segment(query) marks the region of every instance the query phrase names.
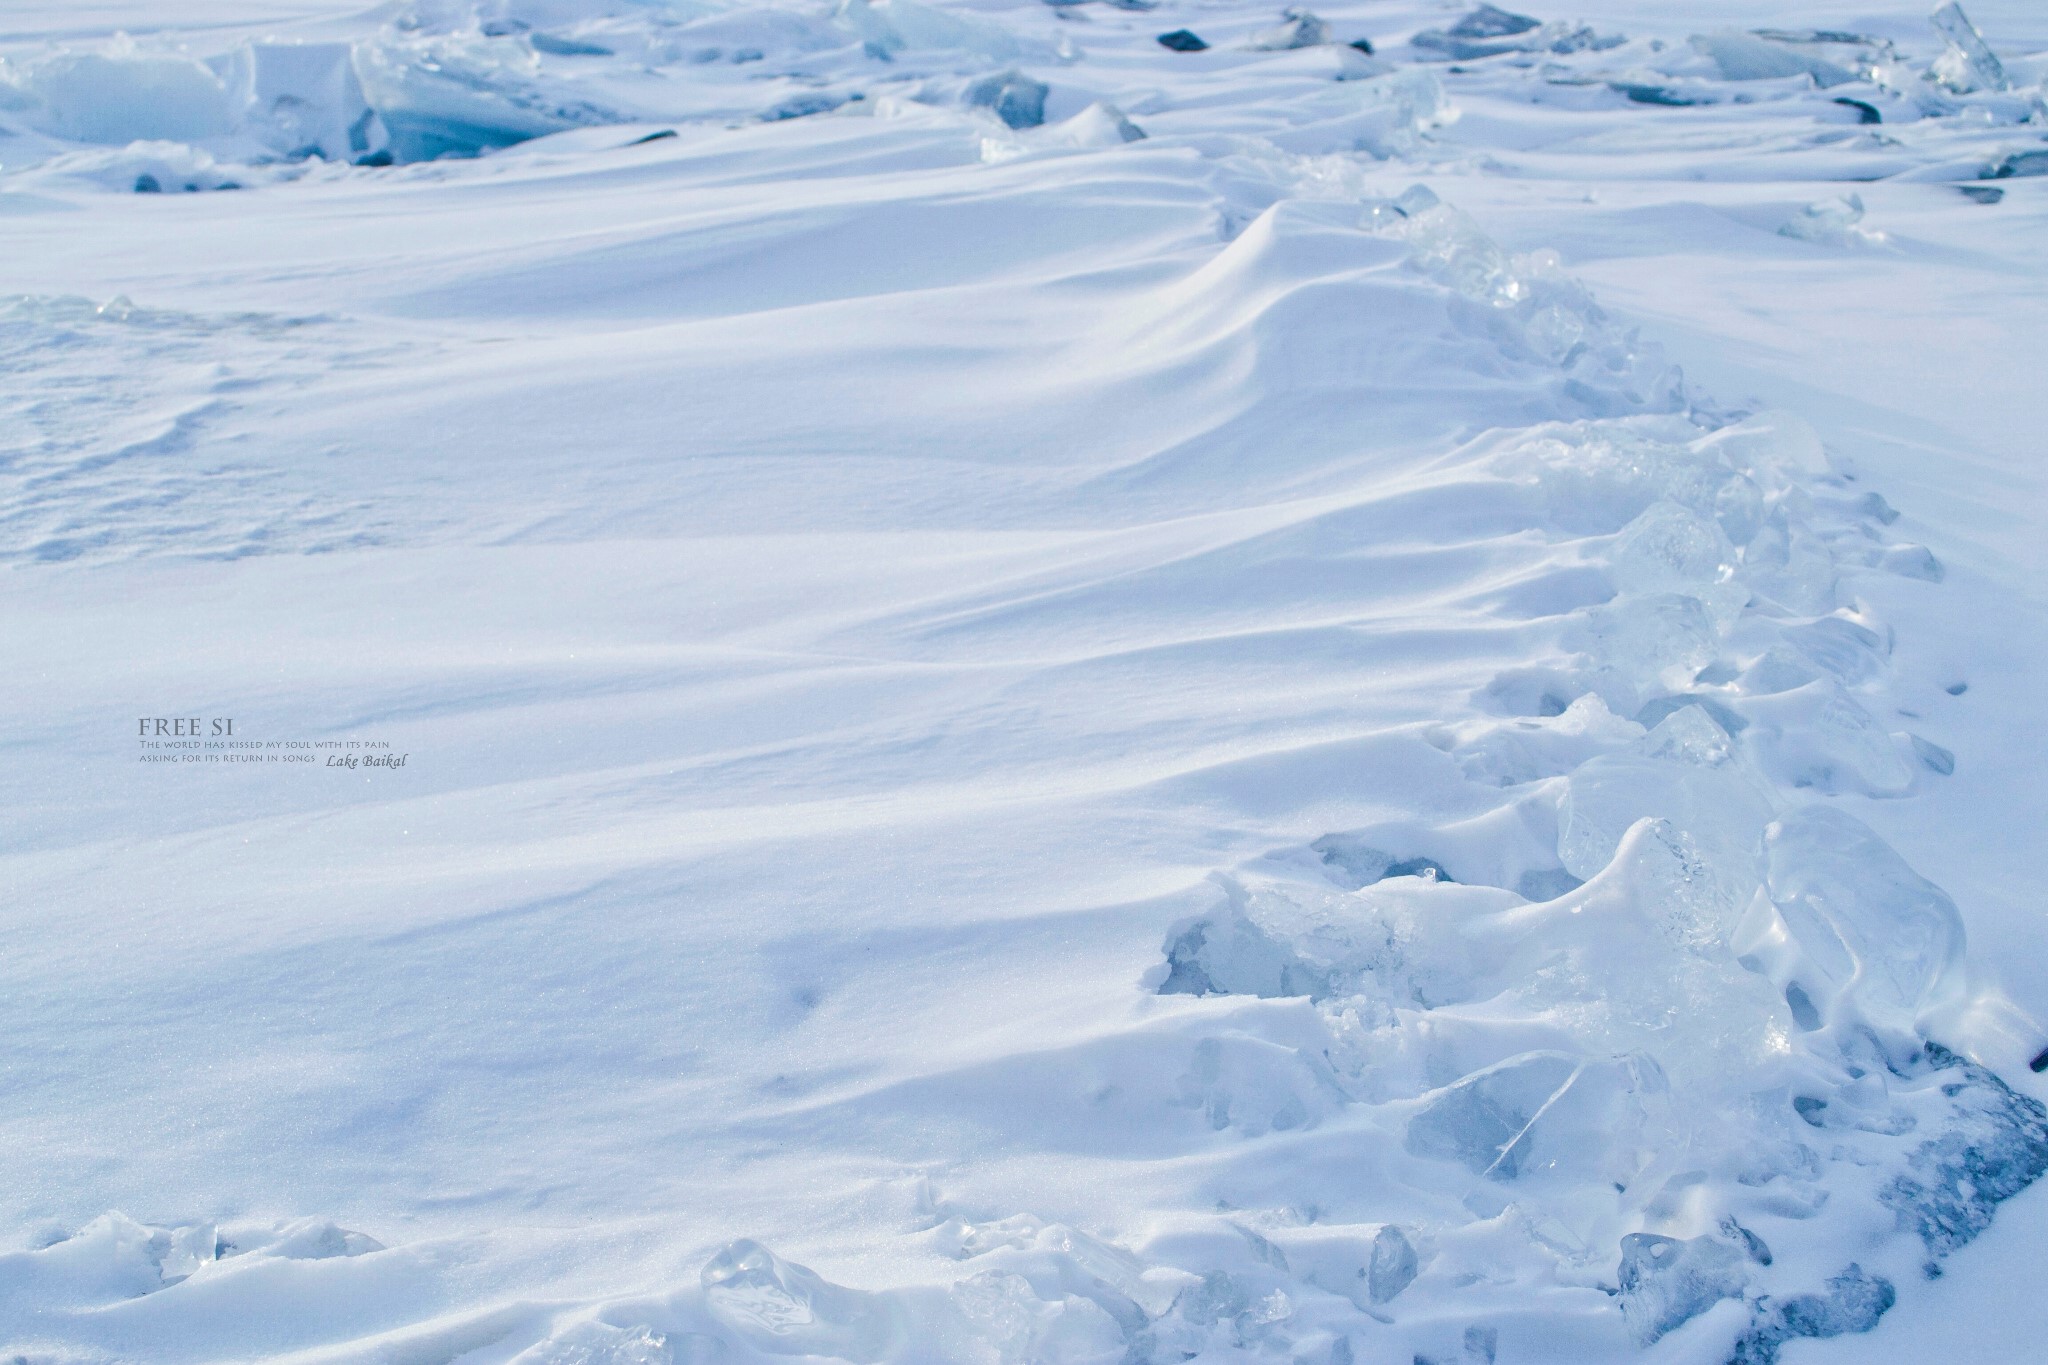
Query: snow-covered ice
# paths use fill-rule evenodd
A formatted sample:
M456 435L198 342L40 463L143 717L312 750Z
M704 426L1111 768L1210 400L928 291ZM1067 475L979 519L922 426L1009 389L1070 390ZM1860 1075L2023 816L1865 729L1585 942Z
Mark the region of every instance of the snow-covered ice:
M18 4L0 20L0 617L7 724L0 1358L34 1362L394 1361L504 1365L834 1362L1748 1365L2031 1358L2048 1317L2034 1286L2048 1220L2048 858L2034 733L2048 648L2039 358L2048 352L2048 16L2027 5L1588 1L1567 12L1396 0L1286 7L1207 0L405 0L369 11L313 0Z

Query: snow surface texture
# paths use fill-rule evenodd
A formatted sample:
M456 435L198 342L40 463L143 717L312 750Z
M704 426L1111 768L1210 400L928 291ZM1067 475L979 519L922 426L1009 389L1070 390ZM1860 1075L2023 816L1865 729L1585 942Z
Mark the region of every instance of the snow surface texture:
M10 12L0 51L0 208L13 236L0 324L0 544L10 658L7 1194L15 1249L0 1255L0 1357L34 1361L763 1362L1799 1362L2020 1356L2045 1325L2025 1248L2046 1226L2038 868L2019 845L2041 810L2021 733L2041 667L2037 365L2048 144L2048 27L2019 5L1800 15L1733 0L1680 16L1618 2L1573 17L1385 1L1305 11L1218 4L429 2L360 13L290 0L160 11L109 4ZM256 738L395 740L409 767L364 774L137 764L135 714L227 715Z

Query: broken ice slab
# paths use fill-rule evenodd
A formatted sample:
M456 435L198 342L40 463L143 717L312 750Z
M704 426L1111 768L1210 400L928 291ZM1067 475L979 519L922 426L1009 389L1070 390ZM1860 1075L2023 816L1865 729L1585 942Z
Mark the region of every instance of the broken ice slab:
M1752 35L1767 42L1787 47L1851 72L1864 79L1873 79L1897 61L1897 52L1890 41L1867 34L1835 30L1797 30L1770 28L1750 29Z
M1045 102L1050 87L1013 69L976 81L967 88L966 99L971 106L990 109L1011 129L1037 127L1043 125Z
M1781 79L1805 75L1822 89L1856 80L1857 72L1797 45L1771 41L1751 33L1727 31L1695 35L1688 40L1694 49L1714 62L1724 80L1749 81Z
M1791 29L1761 28L1751 31L1758 37L1780 42L1810 45L1846 45L1889 48L1889 43L1866 34L1837 30Z
M1454 60L1472 60L1514 52L1552 51L1559 54L1618 46L1624 40L1619 37L1599 37L1590 27L1556 22L1545 24L1532 17L1503 10L1490 4L1483 4L1446 29L1421 31L1410 39L1411 46Z
M1950 0L1931 13L1930 23L1946 40L1948 48L1932 68L1935 79L1957 93L1980 91L2004 91L2010 86L2004 67L1956 1Z
M984 1271L959 1282L952 1289L953 1304L972 1331L994 1349L993 1357L976 1355L994 1365L1023 1365L1042 1360L1082 1360L1114 1358L1125 1336L1116 1318L1092 1300L1072 1294L1058 1294L1051 1300L1041 1297L1025 1276L1007 1271ZM1114 1293L1105 1286L1099 1292Z
M1486 38L1510 36L1534 30L1539 26L1539 21L1532 17L1506 11L1489 4L1482 4L1479 8L1465 15L1447 31L1452 37L1471 38Z
M1667 500L1704 514L1714 514L1726 533L1741 544L1754 537L1754 530L1716 512L1718 497L1732 475L1715 450L1693 449L1647 438L1625 430L1609 430L1578 437L1543 438L1509 449L1500 461L1504 474L1532 482L1543 495L1548 515L1562 528L1580 534L1610 534L1618 532L1657 501Z
M1675 762L1642 754L1615 754L1591 761L1571 776L1561 812L1558 854L1569 874L1589 880L1609 865L1635 826L1647 819L1654 822L1632 873L1658 892L1651 919L1672 943L1702 951L1724 941L1761 879L1760 842L1771 809L1758 783L1735 763L1720 767ZM1711 727L1697 708L1688 707L1660 724L1659 730L1683 716L1699 716Z
M1690 870L1686 938L1714 937L1758 885L1761 834L1772 813L1768 795L1752 773L1734 759L1731 739L1702 709L1688 704L1671 713L1631 750L1597 756L1570 775L1559 813L1558 860L1571 875L1583 879L1594 877L1612 860L1630 828L1648 817L1671 822L1681 862Z
M450 39L359 44L355 53L355 69L366 97L389 132L391 153L401 162L472 156L571 128L625 122L624 117L575 98L556 98L540 77L530 49L510 39Z
M265 43L248 44L211 61L246 125L274 149L289 156L316 155L329 160L355 160L385 149L389 139L381 120L370 107L355 71L352 45L344 43Z
M891 1334L887 1314L873 1296L830 1283L806 1267L787 1262L754 1241L743 1239L730 1243L706 1264L699 1276L706 1303L725 1324L776 1354L803 1354L860 1360L877 1358Z
M1908 1169L1884 1189L1879 1198L1920 1235L1935 1262L1974 1238L1990 1225L1996 1206L2048 1173L2048 1112L2035 1100L2017 1093L1991 1072L1965 1061L1937 1045L1927 1049L1933 1065L1956 1078L1943 1089L1953 1091L1956 1115L1944 1130L1915 1149L1908 1159Z
M231 132L235 115L229 91L209 66L177 54L128 51L107 54L58 51L11 68L0 79L0 107L19 108L38 129L64 139L117 146L152 140L186 142Z
M1489 4L1482 4L1479 8L1468 13L1447 29L1421 31L1410 40L1415 47L1441 52L1452 59L1467 60L1519 49L1523 45L1508 41L1532 33L1540 27L1540 21L1532 17L1506 11Z
M1808 660L1845 684L1853 686L1876 676L1884 667L1890 651L1889 643L1875 631L1840 616L1827 616L1807 623L1785 627L1783 634L1789 644Z
M1647 728L1655 728L1668 717L1689 706L1697 707L1725 734L1731 736L1738 734L1747 727L1748 721L1721 701L1704 693L1686 692L1657 698L1645 704L1633 717L1634 722ZM1812 680L1809 674L1802 677L1802 681Z
M1734 576L1737 558L1735 548L1719 525L1676 503L1661 499L1647 508L1618 535L1611 557L1610 572L1622 592L1647 592L1676 590L1723 581Z
M1666 85L1638 82L1614 81L1608 83L1610 88L1621 94L1634 103L1665 107L1690 107L1706 102L1690 97Z
M1158 35L1156 42L1172 51L1184 53L1206 51L1210 45L1189 29L1179 29Z
M1659 592L1622 596L1585 612L1568 630L1565 644L1587 656L1587 662L1602 672L1603 682L1599 689L1613 709L1629 714L1659 692L1682 689L1715 658L1721 640L1712 609L1690 593Z
M1749 1282L1748 1254L1728 1242L1709 1236L1686 1239L1637 1232L1622 1237L1618 1279L1622 1312L1638 1342L1646 1346L1724 1299L1740 1297Z
M529 44L538 52L548 55L569 57L576 56L600 57L613 55L613 49L600 44L567 38L543 32L533 32L528 37Z
M1321 999L1333 989L1327 972L1305 961L1291 946L1277 939L1247 916L1248 898L1241 885L1226 885L1227 904L1215 914L1170 934L1165 950L1168 973L1157 989L1158 995L1252 995L1264 998L1304 996Z
M1520 1173L1522 1154L1514 1150L1536 1115L1579 1074L1579 1062L1563 1054L1530 1054L1471 1076L1443 1090L1410 1119L1404 1144L1411 1154L1456 1162L1476 1174L1511 1182Z
M1638 1055L1588 1061L1560 1052L1531 1052L1482 1070L1434 1093L1408 1121L1404 1146L1413 1155L1455 1162L1493 1182L1504 1184L1556 1176L1568 1182L1628 1183L1637 1175L1644 1160L1652 1117L1668 1100L1668 1082L1654 1061Z
M1311 12L1301 9L1290 9L1284 12L1284 20L1281 24L1254 34L1247 44L1250 49L1258 51L1280 51L1324 45L1330 41L1326 23Z
M1332 834L1317 839L1309 847L1320 856L1322 862L1347 889L1360 889L1393 877L1419 877L1433 882L1453 883L1457 880L1436 860L1423 856L1399 858L1365 843L1358 835Z
M585 1320L561 1329L512 1359L511 1365L700 1365L729 1358L724 1344L701 1333L662 1334L643 1324L624 1329L599 1320Z
M1765 1299L1759 1303L1750 1329L1737 1343L1727 1365L1774 1365L1785 1342L1797 1338L1827 1338L1870 1331L1896 1301L1896 1292L1888 1280L1870 1275L1852 1262L1843 1273L1828 1280L1825 1294L1803 1294L1776 1301Z
M2048 149L2019 151L2005 154L1985 168L1980 178L1987 179L2021 178L2048 175Z
M1735 581L1738 555L1735 547L1718 523L1669 500L1659 500L1621 531L1609 556L1608 574L1618 592L1640 594L1675 592L1695 596L1705 605L1719 630L1730 628L1748 600L1749 592Z
M1808 963L1800 975L1809 988L1826 981L1871 1024L1909 1035L1927 1008L1942 1003L1957 983L1965 930L1953 900L1915 872L1872 830L1841 810L1816 804L1792 813L1772 826L1767 838L1768 892Z

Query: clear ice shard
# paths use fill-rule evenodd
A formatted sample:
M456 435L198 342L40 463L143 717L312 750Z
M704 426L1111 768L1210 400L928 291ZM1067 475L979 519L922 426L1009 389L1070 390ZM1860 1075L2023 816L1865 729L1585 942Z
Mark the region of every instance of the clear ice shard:
M1962 93L1978 90L1999 91L2009 89L2009 80L2001 63L1956 0L1949 0L1933 11L1929 21L1948 43L1948 50L1934 68L1937 79Z
M1694 591L1702 587L1724 583L1734 575L1738 558L1736 549L1720 526L1676 503L1661 500L1643 511L1618 537L1609 561L1609 572L1619 590L1627 592Z
M1814 972L1804 983L1809 996L1824 979L1832 1004L1852 1010L1864 1022L1902 1034L1912 1034L1921 1014L1959 992L1965 933L1957 908L1946 894L1913 871L1876 833L1850 815L1831 806L1812 805L1793 812L1773 825L1766 839L1769 895ZM1817 1002L1826 1014L1830 1002Z
M1735 759L1728 735L1699 706L1687 705L1664 717L1650 733L1628 750L1594 757L1569 776L1560 812L1558 856L1567 872L1586 881L1608 865L1629 829L1644 818L1671 822L1671 839L1684 841L1694 858L1709 864L1708 872L1729 881L1716 917L1731 913L1758 881L1761 834L1773 811L1761 784Z
M1367 1274L1369 1299L1375 1304L1384 1304L1394 1299L1416 1278L1419 1268L1418 1254L1410 1238L1397 1226L1385 1225L1375 1234Z

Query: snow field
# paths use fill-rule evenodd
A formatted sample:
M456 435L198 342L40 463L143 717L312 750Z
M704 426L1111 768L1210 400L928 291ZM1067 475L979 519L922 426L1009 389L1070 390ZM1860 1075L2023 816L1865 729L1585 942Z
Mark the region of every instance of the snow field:
M826 11L569 5L416 7L375 28L81 42L9 56L0 184L39 272L0 316L14 427L0 512L22 715L9 878L46 914L13 955L18 1245L0 1264L0 1342L29 1360L847 1361L1790 1361L1911 1309L2048 1165L2048 1125L2026 1068L2046 1042L1947 894L1878 833L1897 810L1946 809L1966 668L1931 704L1906 621L1960 598L1950 554L1835 425L1688 384L1663 347L1602 307L1556 248L1516 249L1452 187L1499 179L1789 181L1730 212L1768 251L1885 260L1889 201L1805 189L1875 174L1945 192L2025 181L2038 131L2033 58L1981 59L1900 22L1870 36L1690 32L1362 6L1309 21L1242 9L940 8L893 0ZM390 736L420 755L408 783L79 773L78 748L138 697L183 696L271 733ZM1152 35L1186 25L1212 48L1168 54Z

